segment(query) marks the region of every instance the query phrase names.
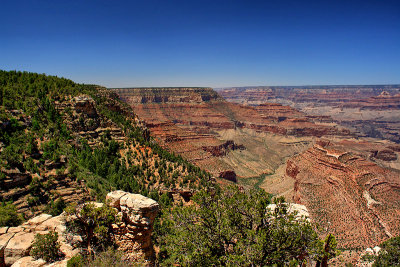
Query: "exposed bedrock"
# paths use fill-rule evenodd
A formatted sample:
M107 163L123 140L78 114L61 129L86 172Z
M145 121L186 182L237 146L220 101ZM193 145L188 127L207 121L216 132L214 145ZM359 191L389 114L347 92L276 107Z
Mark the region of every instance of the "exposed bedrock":
M123 220L114 226L114 231L116 243L118 245L118 249L124 252L128 259L137 259L138 253L142 253L146 259L151 259L154 257L154 253L151 236L154 220L159 211L159 205L156 201L138 194L133 194L122 191L115 191L108 193L106 199L111 201L111 205L119 211L118 216Z
M210 152L213 156L217 157L224 156L230 151L237 150L244 150L246 146L242 145L235 144L233 140L229 140L224 143L220 145L216 146L203 146L203 150L206 151Z
M221 172L219 175L219 178L222 178L236 183L237 181L236 173L233 171L228 170L228 171Z
M246 104L255 106L267 102L276 102L293 107L307 114L308 118L315 122L326 123L334 122L346 128L350 128L355 135L361 137L370 137L390 140L400 144L400 122L398 119L400 115L400 85L368 85L336 86L332 86L312 86L266 87L248 87L226 88L219 91L220 95L229 101L241 104Z
M400 233L400 227L398 223L400 219L400 176L399 172L379 166L356 153L347 150L342 146L332 143L326 142L316 144L306 151L290 159L287 163L286 173L295 180L293 200L297 203L306 205L310 212L311 217L322 226L322 232L334 232L342 248L353 248L374 246L387 239Z
M397 155L393 150L389 149L383 149L385 150L375 151L377 150L371 151L371 157L382 160L387 161L394 161L398 159Z
M56 217L46 214L41 214L29 220L17 227L0 227L0 266L43 266L47 263L42 260L36 260L29 256L36 233L44 234L50 231L54 231L58 233L58 240L61 246L60 249L64 256L62 260L51 266L66 266L68 259L80 253L80 249L76 246L80 236L75 236L71 238L71 234L66 232L66 222L71 218L64 213ZM154 220L159 210L159 204L151 199L137 194L133 194L122 191L113 191L107 195L110 205L119 211L118 216L123 219L120 223L113 225L113 231L118 250L123 251L127 259L132 260L144 258L151 260L154 255L153 246L151 240L151 236ZM94 203L97 205L104 205L101 203Z
M330 136L350 136L350 132L345 129L338 127L327 118L311 117L291 107L275 103L264 103L255 107L236 104L227 102L210 88L123 88L121 89L111 89L120 95L120 98L130 105L138 117L145 122L147 127L151 130L151 134L160 141L167 148L181 155L195 164L210 171L217 178L221 172L232 170L243 176L252 177L272 172L271 165L262 159L260 165L252 161L257 159L251 155L260 155L264 153L271 153L271 147L277 151L279 145L267 145L267 141L260 142L263 147L249 146L245 143L237 142L234 138L249 130L256 132L248 135L248 138L258 138L254 134L266 139L266 134L284 136L292 136L296 138ZM237 131L233 136L227 137L219 133L229 131ZM264 165L255 170L252 166ZM237 143L230 143L232 139ZM246 171L239 171L245 167ZM247 163L243 164L244 158ZM282 154L282 158L287 156Z

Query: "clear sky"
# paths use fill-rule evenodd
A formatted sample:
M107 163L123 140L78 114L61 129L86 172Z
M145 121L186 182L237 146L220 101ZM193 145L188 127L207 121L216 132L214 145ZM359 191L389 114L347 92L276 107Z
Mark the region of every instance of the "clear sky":
M272 1L206 0L143 0L139 1L107 0L102 1L86 0L30 0L0 0L0 70L24 70L66 77L78 82L101 84L108 87L151 86L209 86L214 87L256 85L362 84L400 83L400 0L355 1L349 0L290 1L276 0Z

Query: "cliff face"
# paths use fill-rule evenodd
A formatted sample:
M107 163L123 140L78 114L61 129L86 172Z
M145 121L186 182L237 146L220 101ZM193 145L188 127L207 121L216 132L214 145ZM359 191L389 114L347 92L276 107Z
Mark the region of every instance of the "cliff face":
M204 101L221 100L221 97L211 88L113 88L112 90L118 94L123 101L133 104L146 103L200 103Z
M247 153L258 155L270 153L267 148L256 148L238 141L238 136L244 134L249 135L250 130L256 135L267 134L300 137L317 137L326 135L349 136L351 132L326 122L326 118L310 117L299 111L290 107L275 103L267 103L254 107L229 103L222 99L216 92L209 88L127 88L123 89L110 89L120 95L120 98L129 104L140 119L145 122L147 127L151 130L152 135L161 140L166 147L182 155L194 163L218 176L221 172L234 170L241 176L253 176L272 171L276 166L264 161L264 168L259 169L252 167L252 162L248 166L239 164L240 158L243 158L238 150L234 159L230 158L230 151L236 150L231 148L225 149L224 144L234 141L236 146L240 147L243 155ZM225 136L226 131L233 133L230 138ZM248 162L252 161L250 157L246 157Z
M383 85L359 86L356 85L352 86L305 86L283 87L252 87L226 88L219 91L220 95L230 102L252 105L258 105L267 102L275 102L285 104L300 110L310 116L330 118L331 121L350 129L359 137L369 137L385 139L400 143L400 124L397 118L400 116L400 85Z
M287 163L286 174L295 180L293 200L297 203L306 205L310 212L311 217L321 225L323 233L333 232L342 248L353 248L374 246L391 237L400 234L400 228L398 224L400 217L400 175L398 171L383 167L367 159L362 152L350 149L348 145L326 142L319 142L303 153L290 159Z
M247 87L241 87L223 88L218 91L221 96L231 102L244 103L255 105L276 100L276 99L289 100L295 103L314 103L312 102L324 103L330 105L335 105L339 103L344 103L379 96L383 91L392 95L400 93L400 85L336 85L326 86L320 85L322 86L269 86Z
M400 93L392 95L386 91L382 91L380 95L367 98L361 99L357 101L350 101L341 105L345 108L360 108L366 110L396 110L400 109Z

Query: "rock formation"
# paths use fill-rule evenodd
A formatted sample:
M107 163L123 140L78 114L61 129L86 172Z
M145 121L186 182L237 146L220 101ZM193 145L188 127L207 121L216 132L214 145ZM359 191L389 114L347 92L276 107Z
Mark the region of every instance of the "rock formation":
M233 171L224 171L219 174L219 177L236 183L237 181L236 173Z
M290 107L275 103L267 103L254 107L228 103L210 88L124 88L111 90L119 94L120 98L130 105L136 114L146 125L151 131L152 135L162 142L165 147L181 155L198 166L207 170L217 178L220 172L233 170L237 173L245 173L238 170L242 165L234 163L237 159L247 157L245 161L250 162L249 154L258 155L269 151L262 152L256 147L248 149L246 144L237 142L231 138L225 139L219 132L232 130L239 134L249 130L254 131L257 136L265 134L300 137L341 136L350 136L350 131L337 127L327 118L311 117ZM249 176L259 175L273 171L266 168L255 171L254 167ZM236 153L235 159L227 159L233 150L249 150L241 156Z
M36 234L45 234L51 231L56 231L59 235L59 241L61 245L60 249L67 259L68 259L79 253L79 249L73 248L66 240L65 236L66 232L65 221L66 218L64 214L54 217L47 214L41 214L29 220L17 227L4 227L0 228L0 247L4 246L4 254L5 266L34 266L35 262L33 258L29 257L29 253L32 246L33 241ZM22 261L26 265L21 265ZM38 261L42 263L41 267L44 261ZM66 266L66 260L64 262ZM2 264L0 260L0 266Z
M119 223L113 226L113 228L118 249L124 252L128 259L132 260L140 258L140 254L143 254L146 259L152 259L154 256L153 246L151 240L151 235L153 227L153 222L159 211L159 206L157 202L151 199L138 194L132 194L121 191L114 191L109 193L108 192L106 199L110 201L110 205L119 211L118 216L123 220Z
M121 191L112 191L107 196L107 200L109 200L111 205L119 211L118 216L123 220L113 226L115 240L119 250L123 251L129 260L139 259L142 255L147 259L151 259L154 253L151 238L153 223L159 209L158 203L153 200L137 194L132 194ZM42 266L46 263L42 260L35 260L29 256L33 241L36 234L44 234L50 231L55 231L59 234L60 250L66 256L63 260L50 266L66 266L66 261L81 251L71 240L75 240L76 238L71 239L67 233L65 223L69 219L65 213L54 217L47 214L42 214L30 219L18 227L4 227L0 228L0 266Z
M221 88L218 92L220 95L231 102L242 103L246 103L256 105L266 102L270 102L277 99L288 100L297 103L312 103L318 101L318 104L322 102L328 104L346 103L351 101L380 96L385 97L398 94L400 91L400 85L330 85L326 86L323 85L319 86L269 86L247 87L243 87Z
M298 218L302 218L309 219L310 216L308 210L306 206L300 204L290 203L285 203L285 204L287 207L287 214L294 214L296 219ZM269 204L267 207L267 211L274 213L277 206L276 204Z
M336 123L352 130L354 134L360 137L369 137L387 139L399 143L400 141L400 124L397 118L400 116L400 85L355 85L353 86L311 86L251 87L225 88L220 90L219 94L229 101L241 104L256 105L262 104L266 102L275 102L291 106L307 114L309 118L317 119L327 118Z
M398 172L378 165L368 160L361 151L349 150L349 146L342 145L324 141L318 143L303 153L288 160L286 173L295 180L294 188L295 192L293 200L297 203L306 205L309 210L311 218L320 224L323 233L333 232L341 248L363 248L376 245L393 236L400 234L400 228L397 222L400 220L400 190L400 176Z
M212 155L217 157L221 156L225 156L229 151L240 149L238 150L244 150L246 146L242 145L238 145L233 142L235 141L229 140L224 143L220 145L216 146L203 146L203 150L204 150L211 153Z

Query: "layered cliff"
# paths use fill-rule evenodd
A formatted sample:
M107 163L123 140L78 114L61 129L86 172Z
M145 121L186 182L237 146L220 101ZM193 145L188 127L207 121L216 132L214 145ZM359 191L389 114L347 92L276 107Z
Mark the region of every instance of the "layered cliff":
M288 100L294 103L324 103L330 105L334 105L342 103L379 96L382 92L387 92L391 94L396 94L400 92L400 85L316 85L314 86L268 86L246 87L242 87L222 88L218 89L219 94L224 98L231 102L242 103L246 103L255 105L270 101Z
M354 85L352 86L319 86L265 87L248 87L228 88L220 89L219 94L229 101L232 102L251 105L257 105L267 102L276 102L291 106L313 117L328 117L336 123L350 129L359 137L369 137L385 139L400 143L400 124L398 118L400 115L400 85Z
M130 103L200 103L204 101L208 101L222 99L212 88L192 88L194 87L186 88L183 87L179 88L167 87L165 88L112 88L120 97L124 101Z
M285 174L294 179L294 193L293 200L297 203L305 205L309 209L311 217L320 224L322 233L333 232L342 248L364 248L374 246L389 238L400 234L400 228L398 224L400 217L400 171L387 168L369 160L361 150L351 149L351 145L343 143L334 143L327 141L320 141L306 151L288 160Z
M294 151L286 153L276 159L279 150L285 150L284 146L271 136L270 140L274 143L272 152L270 147L261 142L261 147L255 142L250 142L246 145L240 140L263 139L263 135L293 136L297 138L309 137L311 139L315 137L330 135L339 136L349 136L350 132L333 124L329 119L308 116L291 107L275 103L267 103L254 107L235 104L227 102L210 88L123 88L125 89L110 89L119 94L121 99L130 105L138 116L151 131L152 135L159 139L168 148L182 155L197 165L208 170L217 176L226 171L234 171L243 177L249 177L271 172L281 164L282 158L291 155ZM229 148L218 152L226 142L233 142L242 149L235 151ZM275 154L268 160L266 154Z

